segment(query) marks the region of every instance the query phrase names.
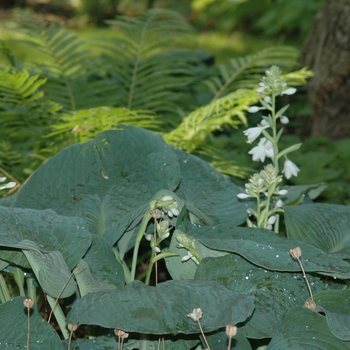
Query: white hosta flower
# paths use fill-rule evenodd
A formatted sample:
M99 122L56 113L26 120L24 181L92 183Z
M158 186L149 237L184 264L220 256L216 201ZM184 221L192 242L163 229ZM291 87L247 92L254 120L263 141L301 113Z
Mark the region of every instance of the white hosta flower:
M266 96L265 95L264 100L266 103L271 103L272 101L271 97L270 96Z
M192 319L193 321L198 322L202 317L203 313L201 309L202 308L195 308L197 309L193 309L193 311L189 314L186 316Z
M269 127L269 125L264 125L266 126L259 126L247 129L248 130L243 131L244 135L248 137L247 143L251 143L257 139L259 137L263 130Z
M248 153L252 155L252 157L253 161L257 161L259 160L264 163L266 157L271 158L273 158L273 153L274 155L272 142L263 137L259 142L259 144L250 150Z
M6 177L0 177L0 182L4 182L6 179Z
M260 110L265 110L265 109L264 107L252 106L248 108L248 112L251 113L255 113L259 111Z
M166 195L162 197L161 200L162 201L172 201L175 199L170 195Z
M183 257L181 259L182 262L185 262L191 259L197 264L199 264L199 262L197 258L189 251L187 251L187 255L186 255Z
M278 191L278 194L281 195L286 195L288 192L288 190L284 190L286 189Z
M265 83L261 82L259 84L260 87L255 91L258 93L262 94L266 94L266 89L267 87Z
M275 207L275 208L279 208L283 207L283 201L280 199L276 202Z
M156 246L154 247L153 248L156 253L160 253L161 251L159 247Z
M260 123L261 126L269 126L269 122L268 121L263 119Z
M147 241L151 241L152 237L152 234L146 234L145 232L144 236L145 234L145 238Z
M287 179L289 179L293 176L297 176L300 169L291 161L287 158L286 159L284 163L284 169L283 167L282 173L284 173Z
M268 219L267 224L269 225L273 225L276 221L276 216L272 216Z
M282 90L282 95L293 95L297 90L294 88L289 88L287 89L283 91Z
M4 185L0 186L0 190L6 189L10 189L16 186L18 184L15 182L10 182Z
M280 119L281 123L284 124L288 124L289 122L289 118L285 116L281 116Z
M179 211L177 208L170 208L169 213L168 211L168 216L170 211L171 211L173 215L174 216L178 216L180 212Z
M241 193L237 194L237 197L241 199L245 199L251 197L250 195L244 193Z

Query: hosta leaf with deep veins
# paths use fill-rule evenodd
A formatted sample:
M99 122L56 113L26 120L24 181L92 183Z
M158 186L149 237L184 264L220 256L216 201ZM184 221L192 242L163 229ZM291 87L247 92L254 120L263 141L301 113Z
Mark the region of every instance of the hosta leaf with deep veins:
M350 349L350 342L344 342L334 336L328 326L325 317L304 307L295 307L290 309L283 318L281 325L276 333L273 337L267 349L268 350L294 349L307 350L343 350Z
M328 290L315 294L315 301L318 308L325 313L327 320L328 325L333 334L338 338L344 341L350 341L350 290Z
M75 217L66 217L59 215L52 210L42 210L0 207L0 246L8 248L1 251L1 259L12 263L18 265L32 268L43 290L50 296L55 297L59 295L64 298L73 294L76 288L74 282L71 278L71 271L86 252L91 244L91 235L87 228L87 224L83 219Z
M18 297L0 305L0 330L0 349L16 349L21 350L27 349L28 323L27 309L23 306L24 297ZM51 325L40 316L35 303L30 312L30 350L45 350L50 349L61 350L65 349L57 333Z
M174 190L179 183L180 177L178 161L171 147L166 144L161 138L148 131L139 128L128 126L121 126L119 130L107 131L88 142L71 146L61 151L35 172L21 190L14 205L39 209L52 208L62 215L79 216L85 219L88 224L91 233L101 235L112 245L120 238L130 223L140 215L139 209L149 202L158 190L163 189Z
M300 265L289 255L289 250L300 245L303 254L301 260L306 271L311 272L317 272L339 278L350 278L350 272L349 265L336 255L325 252L308 243L299 240L284 238L267 229L249 228L245 228L228 225L217 225L212 227L208 226L182 225L189 230L184 232L189 236L196 239L211 249L229 252L236 253L253 263L266 269L284 272L300 271Z
M301 272L292 274L265 270L252 264L238 255L234 254L230 254L223 257L215 258L204 258L198 267L195 278L203 280L214 280L224 285L233 290L240 292L254 292L255 300L255 309L253 314L243 328L238 330L249 338L267 338L272 336L279 326L282 318L286 311L295 306L302 305L310 298L305 281ZM308 279L311 284L314 293L328 289L330 286L312 275L308 275Z
M89 247L91 243L91 235L84 220L77 217L67 217L59 215L52 210L40 210L0 207L0 246L16 249L37 250L47 253L53 251L59 251L62 255L69 268L73 269ZM1 258L16 264L21 264L21 261L11 259L12 254L11 250L3 250Z
M186 316L196 308L202 308L203 316L200 321L205 332L212 331L218 328L224 327L228 324L235 324L245 321L251 314L254 308L254 297L249 295L232 291L214 281L185 280L183 281L169 281L159 284L155 287L151 287L136 281L129 284L121 290L92 293L78 300L73 306L68 316L68 322L78 324L94 324L109 328L123 329L128 332L132 332L158 334L199 333L198 324Z
M176 193L179 197L185 199L187 209L199 218L198 223L203 222L206 224L212 225L229 223L233 225L238 225L243 223L247 218L246 206L237 198L237 194L241 192L241 189L235 185L207 163L199 158L176 149L174 149L179 161L181 172L181 181Z
M288 237L301 240L310 243L326 252L331 253L341 258L350 258L350 207L332 204L311 204L299 206L285 207L285 216L287 232Z

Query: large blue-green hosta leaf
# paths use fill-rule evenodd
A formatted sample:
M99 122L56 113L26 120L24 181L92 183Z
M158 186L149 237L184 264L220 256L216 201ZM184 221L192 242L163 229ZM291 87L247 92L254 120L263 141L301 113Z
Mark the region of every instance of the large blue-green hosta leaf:
M217 258L205 258L198 267L195 278L209 280L214 280L221 283L231 289L240 292L253 292L255 297L255 309L253 314L243 328L238 330L249 338L265 338L272 337L276 330L277 330L286 311L295 306L302 305L310 298L306 284L301 272L299 273L285 273L269 271L252 264L238 255L234 254L230 254L223 257ZM323 282L318 278L308 275L308 279L311 284L314 293L329 289L331 286Z
M332 204L310 204L285 208L285 217L288 237L305 241L321 249L325 252L330 253L344 259L350 259L350 207Z
M325 317L304 307L293 307L285 315L278 330L272 339L267 349L268 350L294 349L299 350L345 350L350 349L350 342L344 342L334 336L328 327L327 322Z
M298 240L281 237L271 231L266 229L250 228L244 228L230 225L202 226L183 223L179 226L189 236L197 240L209 248L226 252L236 253L253 263L266 269L284 272L296 271L300 271L300 265L289 255L289 250L297 246L301 247L303 254L302 259L305 270L309 272L317 272L339 278L350 278L350 273L349 264L334 254L327 253L319 249L308 243Z
M150 132L139 128L128 126L121 126L119 130L107 131L88 142L71 146L63 150L38 169L23 187L17 197L14 206L41 209L52 208L62 215L79 216L85 219L88 224L91 233L101 235L112 245L120 238L131 222L142 215L146 203L150 201L157 191L162 189L175 190L180 180L180 174L178 160L171 147L166 144L162 138Z
M327 290L319 293L315 295L315 301L319 311L323 311L325 314L327 319L327 323L333 334L338 338L344 341L350 341L350 290Z
M246 220L247 214L247 205L237 198L237 194L242 192L240 188L235 185L216 170L210 165L197 157L193 156L174 148L174 151L177 155L181 171L181 181L176 193L179 197L185 199L186 206L189 211L199 218L198 223L202 222L209 225L229 223L233 225L237 225L241 224Z
M91 293L77 301L68 315L68 322L78 324L94 324L109 328L123 329L128 332L159 334L174 334L183 333L188 334L199 333L198 324L186 316L195 308L202 308L203 316L200 321L205 332L212 331L230 324L235 324L245 321L251 314L254 308L253 296L232 291L214 281L184 280L182 281L169 281L159 284L155 287L151 287L136 281L129 284L121 290L113 290Z
M23 306L24 297L18 297L0 305L0 349L18 350L27 349L28 323L27 309ZM50 349L61 350L65 349L56 331L52 327L52 326L43 319L38 312L36 304L35 303L30 312L30 350L45 350Z
M1 259L17 265L32 268L43 290L52 297L56 297L62 292L61 297L67 297L71 295L75 292L75 284L71 278L71 271L86 252L91 244L91 235L84 220L76 217L67 217L59 215L52 210L42 210L15 208L0 207L0 235Z

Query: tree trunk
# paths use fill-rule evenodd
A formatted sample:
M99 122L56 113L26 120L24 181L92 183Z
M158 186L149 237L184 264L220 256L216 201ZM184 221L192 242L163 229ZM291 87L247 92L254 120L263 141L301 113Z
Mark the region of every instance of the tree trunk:
M303 48L300 60L302 64L307 66L314 72L314 76L310 82L310 94L313 111L313 118L312 135L325 135L334 139L350 137L350 0L326 0L323 7L316 16L311 30Z

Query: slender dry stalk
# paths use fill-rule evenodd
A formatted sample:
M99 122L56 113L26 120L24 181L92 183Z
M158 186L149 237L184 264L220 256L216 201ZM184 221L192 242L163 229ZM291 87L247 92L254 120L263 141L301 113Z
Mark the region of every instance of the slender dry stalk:
M232 337L236 335L237 333L237 327L233 325L227 325L226 328L226 333L229 338L228 341L228 345L227 350L229 350L231 349L231 345Z
M34 301L30 298L25 298L23 302L24 306L27 310L27 316L28 314L27 323L27 350L30 350L30 311L34 304Z
M52 315L58 303L59 299L62 294L64 290L68 284L74 273L73 271L62 288L59 293L52 308L48 318L47 322L50 323Z
M299 246L289 250L291 256L298 261L299 264L303 274L304 279L307 285L310 296L310 300L306 301L304 305L314 311L316 310L316 303L314 302L313 295L310 284L308 280L300 258L302 254L301 248Z
M199 308L195 308L197 309L193 309L192 313L191 313L186 316L190 318L194 321L197 322L197 323L199 327L205 343L207 348L205 349L210 350L210 347L207 340L202 328L200 321L199 321L203 314L202 310Z
M69 332L70 330L70 334L68 346L67 350L70 350L72 337L74 330L75 332L78 327L78 325L74 324L68 324L68 327L67 325Z

